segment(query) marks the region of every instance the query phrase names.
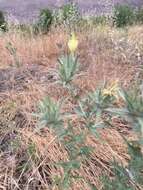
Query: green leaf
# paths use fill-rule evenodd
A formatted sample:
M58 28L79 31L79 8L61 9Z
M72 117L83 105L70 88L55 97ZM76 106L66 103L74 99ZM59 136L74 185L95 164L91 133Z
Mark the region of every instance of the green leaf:
M93 152L93 148L92 148L88 146L84 146L80 148L80 154L83 155L89 156L91 152L92 150Z
M68 85L73 79L77 73L78 71L79 66L78 68L78 66L77 57L75 57L71 55L66 55L68 56L64 56L58 59L59 65L59 77L61 81L63 84Z

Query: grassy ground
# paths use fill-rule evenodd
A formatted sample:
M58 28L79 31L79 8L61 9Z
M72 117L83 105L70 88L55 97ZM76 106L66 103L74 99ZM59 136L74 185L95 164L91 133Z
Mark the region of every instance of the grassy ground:
M52 30L46 35L35 36L27 34L23 35L21 32L11 31L5 34L1 34L0 39L0 132L0 189L8 189L12 190L23 189L35 190L50 189L50 185L55 174L61 174L63 171L50 165L52 163L61 160L67 160L67 153L59 142L57 142L56 138L47 128L38 133L35 132L38 122L32 114L37 111L38 102L46 96L51 96L56 100L67 97L68 92L57 83L57 58L62 54L67 52L67 42L69 35L67 31L61 28ZM81 66L80 76L75 81L75 85L78 86L78 96L84 97L85 94L97 88L97 86L105 82L109 83L116 80L126 88L131 88L139 74L139 66L142 62L143 50L143 30L142 26L133 26L127 29L117 29L106 26L98 26L95 28L91 27L82 29L77 29L77 34L79 41L78 53ZM127 164L129 157L127 153L127 148L121 136L124 135L129 139L134 139L135 135L127 124L115 119L114 122L116 128L102 129L99 132L102 138L107 143L104 143L92 136L88 136L87 144L91 145L95 150L92 156L87 163L83 165L79 172L83 176L88 179L100 189L103 187L99 179L103 173L111 174L111 168L110 163L114 157L125 165ZM7 49L8 43L11 43L13 48L16 48L16 55L20 63L20 67L16 67L14 59ZM75 183L72 188L74 190L88 189L87 185L80 179L79 182ZM69 98L64 109L71 110L75 107L77 102L73 101ZM77 119L75 114L72 119L77 129L82 130L80 124Z

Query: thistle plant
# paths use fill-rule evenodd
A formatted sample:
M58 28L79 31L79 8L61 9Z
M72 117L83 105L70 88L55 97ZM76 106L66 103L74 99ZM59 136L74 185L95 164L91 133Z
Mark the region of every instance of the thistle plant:
M64 56L60 58L59 59L59 76L61 81L64 86L66 86L70 84L75 76L76 72L77 74L78 69L78 65L77 58L76 58L71 55L66 55L68 56Z
M104 113L104 111L114 99L114 96L110 94L104 94L102 88L97 90L93 93L91 93L84 99L80 101L77 109L75 111L80 121L81 118L84 124L83 127L85 128L79 133L73 125L70 115L70 113L62 114L61 111L61 102L54 102L48 97L40 102L38 115L40 123L41 128L46 126L51 129L54 135L56 135L57 140L61 143L67 152L68 156L67 161L61 161L54 164L55 166L63 169L63 176L56 176L53 183L54 186L57 185L59 190L69 189L72 185L73 181L78 180L84 180L88 184L90 188L96 190L95 186L91 185L84 177L77 174L80 169L82 164L87 160L93 151L92 146L86 146L86 140L89 134L93 134L98 136L97 129L99 128L106 127L106 125L103 121L102 116ZM65 124L66 119L66 115L68 115L68 120Z
M68 43L68 45L70 52L68 55L62 56L62 57L58 59L59 65L59 76L61 83L65 86L66 86L70 85L72 81L75 77L75 76L77 73L79 68L78 59L76 55L75 56L75 52L78 46L78 41L74 33L72 33L72 35Z
M104 88L103 87L103 92L102 93L104 97L116 97L114 98L118 99L118 91L119 87L118 80L116 80L113 82L108 86Z
M116 107L118 106L113 105L106 109L107 112L128 122L137 133L136 133L138 136L138 140L133 141L129 141L124 137L123 137L128 147L128 152L130 156L130 160L128 165L127 168L118 164L116 165L117 167L113 164L115 171L115 176L113 180L107 177L107 181L104 181L105 187L105 189L122 189L127 189L131 190L135 189L139 189L139 190L143 188L143 172L142 174L143 168L143 155L142 151L143 135L143 118L142 120L143 114L143 108L142 110L143 105L143 101L141 93L139 90L135 93L135 90L128 92L120 88L119 93L120 97L125 105L120 108Z
M120 98L123 100L124 104L124 107L119 108L117 107L109 107L106 111L111 113L116 116L121 117L130 123L134 130L139 134L139 138L142 143L143 141L143 107L143 98L140 91L139 93L139 91L135 93L135 90L134 90L131 92L126 92L125 90L121 89L119 91Z
M40 100L38 112L36 115L38 117L39 121L39 127L37 128L41 129L45 127L49 127L51 129L55 131L55 133L59 135L60 134L63 132L63 120L62 115L60 111L61 111L62 101L56 102L55 102L49 97L44 98L41 102Z
M120 165L114 160L113 164L112 162L113 168L114 178L112 178L112 179L107 176L103 176L101 179L104 185L102 189L105 190L116 190L114 189L119 190L134 190L134 187L131 187L130 182L129 184L130 179L127 171L122 164Z
M89 156L92 149L91 147L86 146L85 141L86 143L86 134L84 131L78 134L72 125L72 122L69 120L67 124L67 127L65 127L64 122L65 119L63 114L61 112L61 103L59 102L54 102L48 97L39 103L39 110L37 115L39 119L40 125L40 129L44 127L47 127L52 130L53 134L56 135L57 139L64 147L68 154L68 158L67 161L61 161L54 164L57 167L62 167L62 168L64 172L63 176L60 177L56 176L53 185L57 185L59 189L60 190L68 189L68 188L72 186L72 184L73 180L84 179L83 177L78 175L74 173L80 169L81 165L82 162L87 159L88 155Z
M68 154L68 160L63 162L63 161L55 163L55 166L60 167L63 169L64 174L60 177L56 177L54 181L54 185L58 186L58 189L61 190L68 189L72 186L72 182L75 180L81 179L85 181L92 189L95 189L88 181L81 176L77 175L77 171L81 168L81 165L89 156L92 150L92 147L87 146L86 143L86 139L88 135L89 134L87 129L83 130L83 131L78 133L76 129L73 126L72 122L70 118L69 117L68 122L65 123L66 120L65 115L69 115L70 117L70 113L62 114L61 113L61 103L57 102L57 103L53 102L49 97L40 102L38 115L40 123L41 129L45 126L49 127L53 132L56 136L58 141L63 145ZM59 59L59 76L60 80L64 87L66 86L71 87L71 84L78 70L78 65L77 58L75 54L75 52L78 46L78 41L74 33L73 32L68 44L69 49L71 53Z
M57 165L62 167L64 172L64 174L62 177L58 178L56 178L56 184L58 184L59 189L62 190L67 189L70 187L72 187L72 182L79 179L83 179L86 183L86 180L81 176L77 174L76 175L76 170L78 173L79 169L80 171L81 165L89 156L92 150L92 148L88 146L85 145L86 140L86 136L84 133L84 132L78 134L76 133L74 128L70 122L68 122L68 126L63 134L62 139L61 141L65 148L68 154L68 161L64 162L60 162L55 165Z
M117 90L113 84L110 85L112 86L106 87L108 88L103 87L96 89L97 90L93 92L88 94L87 96L79 101L79 104L76 110L77 115L81 118L85 126L85 128L87 128L91 134L93 134L98 137L99 137L98 130L96 129L108 127L110 124L110 122L108 122L111 118L110 114L107 114L106 109L110 106L116 101L117 95ZM106 117L104 116L105 114L106 116ZM116 86L117 88L117 85Z
M112 165L114 175L115 176L111 178L107 176L102 177L102 181L104 185L103 190L115 190L113 189L122 190L142 190L143 186L143 176L142 172L143 168L143 154L142 154L140 146L133 144L125 139L126 144L127 142L128 148L128 152L130 156L130 160L128 165L129 166L125 167L121 164L119 164L115 159Z

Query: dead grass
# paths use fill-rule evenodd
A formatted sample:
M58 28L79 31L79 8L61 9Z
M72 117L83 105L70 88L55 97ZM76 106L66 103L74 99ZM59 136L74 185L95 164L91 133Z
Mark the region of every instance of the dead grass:
M58 56L64 52L67 52L66 41L68 34L60 29L43 36L24 36L18 33L12 31L0 37L0 72L3 73L0 77L0 168L0 189L20 190L40 190L45 189L50 190L50 185L54 174L62 174L61 170L50 165L54 162L61 160L67 160L67 153L48 129L44 129L42 133L35 133L35 129L37 125L37 121L33 119L32 113L36 111L38 102L45 96L49 95L57 100L68 96L67 91L63 89L60 85L56 83L57 79L56 69ZM81 68L81 75L75 80L75 84L79 89L79 95L83 96L88 92L95 89L101 83L118 79L123 86L128 87L134 80L138 71L138 64L141 63L143 43L143 31L142 27L137 26L131 28L127 31L119 31L112 28L100 26L94 29L90 29L87 31L77 32L80 43L78 53L80 58ZM80 172L84 177L88 179L101 190L101 184L99 179L103 173L111 174L110 167L110 163L113 158L113 156L126 165L129 158L128 157L126 147L118 130L112 129L104 129L100 131L102 139L107 143L103 143L97 139L93 138L92 136L88 138L87 143L94 147L95 150L90 160L82 168ZM17 54L22 64L21 68L15 68L12 57L5 48L10 41L17 50ZM81 180L73 185L71 189L75 190L88 189L87 185ZM69 100L66 105L66 109L70 109L74 107L76 103ZM117 128L124 127L121 123L116 122ZM75 121L75 126L80 128L79 123ZM136 51L132 51L136 44ZM34 152L29 154L29 150ZM4 76L10 76L5 78Z

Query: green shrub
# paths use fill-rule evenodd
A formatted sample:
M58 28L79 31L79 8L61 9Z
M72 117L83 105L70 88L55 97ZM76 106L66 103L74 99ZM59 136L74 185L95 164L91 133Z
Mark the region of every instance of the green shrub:
M74 3L70 3L63 5L59 10L55 10L54 14L53 15L55 25L62 24L68 25L75 24L78 22L80 17L79 18L80 14L78 8L78 6Z
M138 10L137 8L136 15L136 23L138 23L143 24L143 8L139 8Z
M6 21L4 15L2 11L0 11L0 29L4 31L6 31L7 26L6 25Z
M134 22L135 15L134 12L133 8L127 5L119 5L115 6L115 7L113 19L114 24L118 27L124 27L128 25L132 25Z
M37 24L34 26L34 32L38 33L39 32L45 33L49 31L49 29L51 26L53 19L53 14L51 10L49 9L45 9L41 10L38 20Z
M64 22L65 21L70 22L76 22L78 19L79 14L78 7L77 8L76 4L70 3L72 4L67 4L62 7L63 15Z

